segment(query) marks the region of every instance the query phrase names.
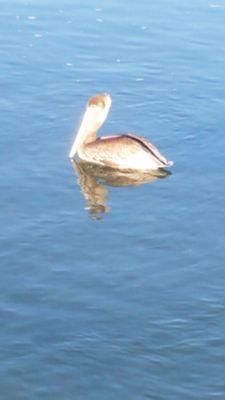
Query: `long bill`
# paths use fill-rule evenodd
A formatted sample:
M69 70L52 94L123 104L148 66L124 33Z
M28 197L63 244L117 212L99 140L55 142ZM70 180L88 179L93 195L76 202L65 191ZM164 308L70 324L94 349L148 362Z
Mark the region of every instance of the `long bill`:
M69 158L74 158L74 157L79 150L79 149L87 140L89 135L92 135L95 129L96 115L96 107L89 106L86 110L84 115L79 129L69 154Z

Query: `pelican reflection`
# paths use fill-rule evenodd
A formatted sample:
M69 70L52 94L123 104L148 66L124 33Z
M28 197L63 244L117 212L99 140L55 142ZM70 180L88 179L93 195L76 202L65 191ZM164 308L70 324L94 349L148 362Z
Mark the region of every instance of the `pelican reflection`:
M160 169L149 172L131 171L133 172L125 172L118 169L102 166L98 166L95 164L74 160L72 160L72 164L76 172L79 184L87 205L87 208L91 216L96 219L101 219L105 213L111 212L108 203L109 199L107 186L118 187L137 186L143 184L151 183L158 179L167 178L171 173L163 169Z

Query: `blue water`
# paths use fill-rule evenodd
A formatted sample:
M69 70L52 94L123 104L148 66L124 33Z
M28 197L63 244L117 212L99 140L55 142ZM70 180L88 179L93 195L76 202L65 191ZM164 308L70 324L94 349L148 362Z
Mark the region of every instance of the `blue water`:
M146 400L225 400L225 337L224 200L225 196L224 173L225 122L224 103L225 69L225 1L217 0L103 1L1 0L0 55L1 183L0 204L1 208L0 255L0 400L90 400ZM108 193L107 208L93 213L82 193L76 174L67 156L87 100L92 94L108 91L113 97L113 107L102 133L134 131L150 139L175 163L170 177L135 187L102 187Z

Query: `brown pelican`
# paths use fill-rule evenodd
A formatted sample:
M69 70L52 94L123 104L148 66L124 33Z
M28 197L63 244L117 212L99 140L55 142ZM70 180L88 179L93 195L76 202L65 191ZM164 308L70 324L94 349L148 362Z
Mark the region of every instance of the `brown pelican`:
M76 153L81 161L127 171L131 170L148 171L171 166L173 162L166 159L155 146L144 138L137 136L133 133L97 138L97 132L105 121L112 103L110 95L106 94L98 94L90 99L74 142L70 152L69 157L73 159Z

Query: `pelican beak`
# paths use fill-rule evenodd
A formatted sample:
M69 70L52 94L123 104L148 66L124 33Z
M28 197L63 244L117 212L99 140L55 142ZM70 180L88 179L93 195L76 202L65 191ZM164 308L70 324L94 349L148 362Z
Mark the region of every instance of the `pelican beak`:
M95 106L89 105L86 110L84 115L79 129L75 139L73 145L69 154L69 158L74 158L74 157L79 150L79 149L82 145L90 132L92 132L95 128L96 119L96 115L98 108L99 107Z

